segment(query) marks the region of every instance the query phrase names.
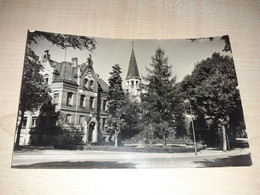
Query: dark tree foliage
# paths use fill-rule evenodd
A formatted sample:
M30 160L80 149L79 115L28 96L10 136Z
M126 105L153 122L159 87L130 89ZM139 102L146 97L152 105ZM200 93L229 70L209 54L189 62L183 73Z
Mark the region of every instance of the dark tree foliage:
M122 138L124 139L128 139L135 136L135 135L139 133L139 128L141 113L141 107L140 103L134 100L130 97L129 93L126 93L124 103L125 103L124 107L125 111L123 118L125 122L124 128L122 130Z
M237 87L238 85L235 70L233 59L228 56L222 56L218 53L214 53L211 58L204 59L196 65L191 75L186 76L181 83L182 90L191 101L197 119L195 122L197 137L205 141L209 144L215 144L220 142L221 136L225 133L219 126L227 128L227 133L230 138L234 138L243 133L245 126L242 109L239 91Z
M117 146L117 138L121 136L121 127L122 129L125 123L124 122L123 116L125 112L125 107L124 109L125 101L124 92L122 86L122 79L120 75L121 74L121 70L120 66L117 64L112 67L113 71L109 74L111 75L109 79L109 91L107 99L108 101L107 120L106 121L107 132L110 133L111 137L113 136L111 135L115 135L115 146Z
M34 52L29 48L26 49L26 54L23 73L21 89L19 106L20 116L21 117L20 122L18 126L17 133L17 137L15 145L15 148L18 149L20 140L20 135L25 112L28 111L35 112L41 105L43 103L50 100L50 98L49 94L50 90L46 84L44 84L44 80L42 75L40 74L40 70L43 68L38 59L38 56L34 54Z
M171 102L173 105L174 119L175 137L178 138L186 138L189 133L188 130L187 121L186 121L187 119L184 114L186 112L185 95L186 94L181 91L180 83L176 83L178 84L174 85L174 95Z
M53 145L53 140L56 135L60 134L62 130L61 127L57 126L56 123L59 119L60 113L55 111L55 104L52 104L50 100L41 106L40 113L37 119L36 126L30 130L30 145Z
M152 58L151 69L147 68L148 74L144 79L148 84L144 85L145 89L145 93L143 93L141 98L143 111L142 120L143 133L150 135L154 137L163 138L166 145L166 138L172 134L176 131L177 122L181 117L183 113L181 107L181 99L176 92L177 92L179 87L175 86L176 81L176 77L172 77L172 73L171 72L172 66L168 64L168 59L165 55L165 51L158 47L155 54Z
M230 42L229 37L228 35L225 35L220 38L220 39L225 41L225 45L223 50L221 51L230 52L232 53L231 46ZM210 39L208 40L212 41L216 38L214 37L207 37L209 38L204 38L192 39L188 39L191 40L193 42L200 39Z
M29 44L34 43L35 43L37 44L37 40L38 38L42 38L46 39L54 45L64 49L68 47L72 47L74 49L87 50L91 52L92 52L96 49L96 45L97 43L95 39L84 36L69 35L67 34L53 33L37 31L31 32L29 30L28 36L28 40L27 40Z

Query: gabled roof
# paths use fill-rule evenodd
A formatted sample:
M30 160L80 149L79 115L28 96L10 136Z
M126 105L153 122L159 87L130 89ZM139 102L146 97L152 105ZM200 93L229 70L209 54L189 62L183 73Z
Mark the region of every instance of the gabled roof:
M81 63L83 64L78 66L80 70L78 73L78 67L72 67L70 62L68 62L64 61L60 63L50 59L48 59L50 65L53 69L54 76L53 78L53 82L66 82L74 85L78 85L76 77L81 77L88 72L91 72L95 79L97 79L98 82L103 92L107 92L108 94L109 89L109 85L103 80L97 76L93 68L93 67L86 63Z
M132 51L129 64L127 75L126 80L131 79L141 79L139 73L137 64L135 56L134 50L132 47Z
M101 88L103 92L108 92L109 90L109 86L103 79L99 78L98 80L98 84L99 83Z

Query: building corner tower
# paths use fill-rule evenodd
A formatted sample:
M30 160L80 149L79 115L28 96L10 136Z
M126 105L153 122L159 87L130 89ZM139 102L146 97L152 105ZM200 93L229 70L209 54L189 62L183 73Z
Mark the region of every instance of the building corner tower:
M129 93L131 100L139 102L141 102L140 92L140 88L141 78L139 74L137 63L135 56L134 49L134 42L132 42L132 50L129 65L127 74L126 79L126 91Z

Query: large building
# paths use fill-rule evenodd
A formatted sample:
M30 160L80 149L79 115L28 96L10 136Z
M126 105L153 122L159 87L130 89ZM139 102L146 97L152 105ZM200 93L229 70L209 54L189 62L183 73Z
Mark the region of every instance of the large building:
M51 90L52 103L56 104L56 110L60 112L60 119L64 129L75 129L83 131L83 143L95 143L104 140L109 137L105 130L107 102L107 97L109 88L108 84L95 73L92 60L90 55L86 62L82 64L78 64L78 60L75 56L70 62L65 61L59 62L52 60L48 50L46 50L40 61L44 68L41 72L44 77L45 82L48 84ZM132 43L132 49L126 80L126 90L129 94L131 99L134 101L141 102L140 93L140 89L141 77L140 77L133 45ZM26 112L25 117L23 121L20 139L20 145L28 145L30 138L29 130L36 126L36 120L39 114L39 111L34 113L30 112Z
M43 56L41 62L44 68L42 72L45 81L51 89L51 94L53 103L56 104L57 111L60 111L60 119L63 125L63 128L71 129L72 128L80 130L84 132L83 139L84 143L95 143L105 138L106 134L104 127L106 119L107 97L109 87L107 83L99 77L99 75L95 73L93 66L93 62L90 55L86 62L82 64L78 64L78 58L72 58L71 62L64 61L62 62L57 62L52 60L48 50L47 50ZM33 113L27 112L23 124L20 140L20 145L27 145L29 142L29 130L36 125L36 119L39 113Z

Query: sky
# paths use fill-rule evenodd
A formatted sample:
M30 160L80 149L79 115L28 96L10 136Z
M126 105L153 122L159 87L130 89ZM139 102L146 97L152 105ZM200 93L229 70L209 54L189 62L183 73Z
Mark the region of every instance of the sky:
M93 67L95 71L103 80L107 82L113 65L119 64L122 69L123 88L124 87L132 49L132 42L134 42L133 46L139 71L141 77L147 75L145 67L150 67L150 63L152 62L151 57L155 55L155 50L159 47L165 50L165 57L168 57L168 64L172 66L172 74L177 76L177 82L181 81L185 75L190 74L194 68L194 65L204 59L210 57L214 52L218 52L224 55L232 55L228 52L222 52L225 44L223 39L222 41L219 36L211 41L208 39L199 39L193 42L186 39L173 39L169 40L163 39L159 40L139 39L135 40L131 39L118 39L96 38L97 43L95 53L91 53L93 62ZM86 62L90 52L86 50L76 50L72 48L67 48L65 60L65 50L54 45L42 38L37 40L37 44L29 45L38 56L42 56L47 49L51 55L51 59L58 62L69 61L74 57L78 57L79 64Z

